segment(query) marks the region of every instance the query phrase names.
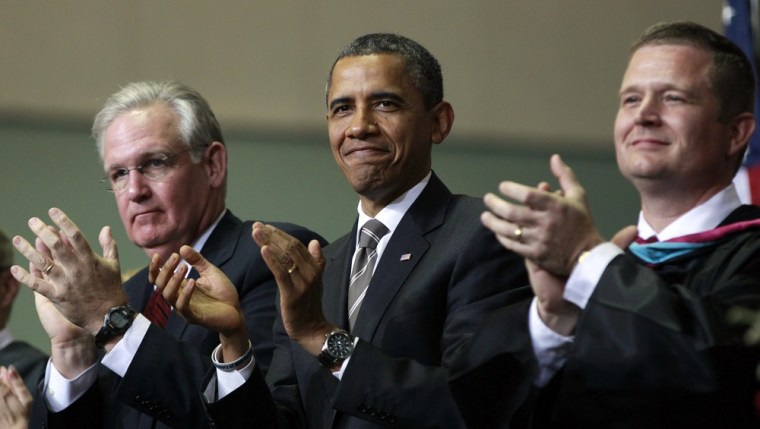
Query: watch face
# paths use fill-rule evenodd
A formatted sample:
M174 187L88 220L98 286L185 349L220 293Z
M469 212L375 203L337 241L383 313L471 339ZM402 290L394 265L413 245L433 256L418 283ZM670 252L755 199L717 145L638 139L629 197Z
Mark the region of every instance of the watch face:
M129 315L122 311L118 310L111 312L109 320L112 326L116 329L122 329L128 325L130 321Z
M344 359L350 355L353 350L353 339L347 334L343 332L338 332L329 336L327 340L327 349L329 353L339 359Z

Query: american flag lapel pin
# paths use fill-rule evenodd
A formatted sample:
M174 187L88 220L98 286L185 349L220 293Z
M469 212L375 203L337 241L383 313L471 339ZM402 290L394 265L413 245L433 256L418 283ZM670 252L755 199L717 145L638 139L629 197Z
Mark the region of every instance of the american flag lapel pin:
M410 253L404 253L406 254L402 254L400 258L400 261L407 261L411 259L412 254Z

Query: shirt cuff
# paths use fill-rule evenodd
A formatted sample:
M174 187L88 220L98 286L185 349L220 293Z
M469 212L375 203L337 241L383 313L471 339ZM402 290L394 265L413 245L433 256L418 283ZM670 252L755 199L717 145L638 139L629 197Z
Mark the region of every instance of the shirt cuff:
M533 298L529 312L529 329L539 369L538 375L534 381L534 384L540 387L546 385L556 373L565 363L574 339L574 336L564 336L557 333L550 329L541 319L538 311L537 298Z
M212 380L204 391L204 396L209 403L215 402L216 400L220 400L244 384L250 377L255 367L255 354L246 366L238 370L230 371L224 371L216 368L216 378ZM213 352L216 352L216 347Z
M147 333L151 323L146 317L138 313L132 324L125 332L123 336L109 352L102 359L102 364L118 375L123 378Z
M48 409L54 413L62 411L72 404L77 400L96 382L98 373L97 368L97 362L73 379L67 379L58 371L49 359L47 364L45 382L43 387L45 400Z
M603 273L606 269L609 263L616 257L624 253L622 249L610 242L605 242L594 247L583 260L576 265L566 283L565 290L563 295L566 300L576 305L581 309L585 308L590 297L593 293Z

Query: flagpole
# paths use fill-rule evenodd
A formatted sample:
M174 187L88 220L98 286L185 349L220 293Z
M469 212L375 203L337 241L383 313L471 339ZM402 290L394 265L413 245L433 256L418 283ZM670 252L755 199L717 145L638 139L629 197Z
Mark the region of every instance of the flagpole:
M750 10L750 16L751 36L754 58L753 58L756 69L760 67L760 0L749 0Z

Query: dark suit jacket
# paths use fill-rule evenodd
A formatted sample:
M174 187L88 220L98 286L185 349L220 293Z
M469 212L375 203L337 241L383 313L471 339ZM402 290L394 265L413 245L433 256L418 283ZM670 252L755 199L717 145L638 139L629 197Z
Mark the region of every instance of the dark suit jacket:
M447 387L447 370L454 350L468 339L485 313L529 293L522 258L503 249L492 234L480 224L479 217L485 207L479 199L453 195L435 175L399 223L377 266L352 334L360 338L341 381L319 365L316 359L287 337L279 319L276 339L277 347L267 378L276 406L268 409L269 392L259 377L254 377L238 390L208 407L217 427L305 427L321 429L335 427L359 428L396 427L419 428L434 427L459 428L463 424ZM347 290L357 228L356 223L351 232L324 249L326 265L323 277L323 309L328 320L347 329Z
M73 423L81 426L84 416L94 413L100 417L104 428L162 428L167 427L190 428L207 428L208 424L201 399L198 393L203 376L211 366L210 357L213 350L219 343L218 333L187 323L176 314L172 313L164 330L152 325L149 329L123 379L101 366L100 394L87 396L60 413L50 415L52 427L74 427ZM276 281L261 257L260 249L251 236L252 221L243 222L228 211L211 234L201 252L207 260L221 269L237 287L249 334L256 356L257 363L264 371L268 368L274 346L272 332L276 311ZM154 288L147 280L147 267L124 284L132 307L142 312ZM315 238L325 243L320 236L304 228L292 224L271 223L306 243ZM193 269L189 276L197 278L198 274Z
M0 366L7 366L13 365L24 380L25 385L30 392L34 392L39 381L44 374L48 358L43 352L23 341L14 341L0 351Z
M574 343L564 368L540 391L531 387L536 366L527 327L528 305L524 303L503 309L491 315L452 369L452 387L471 428L533 427L538 428L757 428L760 424L754 402L760 388L754 371L760 359L759 348L744 346L742 334L745 328L728 322L726 311L734 306L760 309L760 230L756 227L728 236L711 246L650 268L631 255L620 255L608 265L578 322ZM742 205L724 221L723 225L760 218L760 208Z

